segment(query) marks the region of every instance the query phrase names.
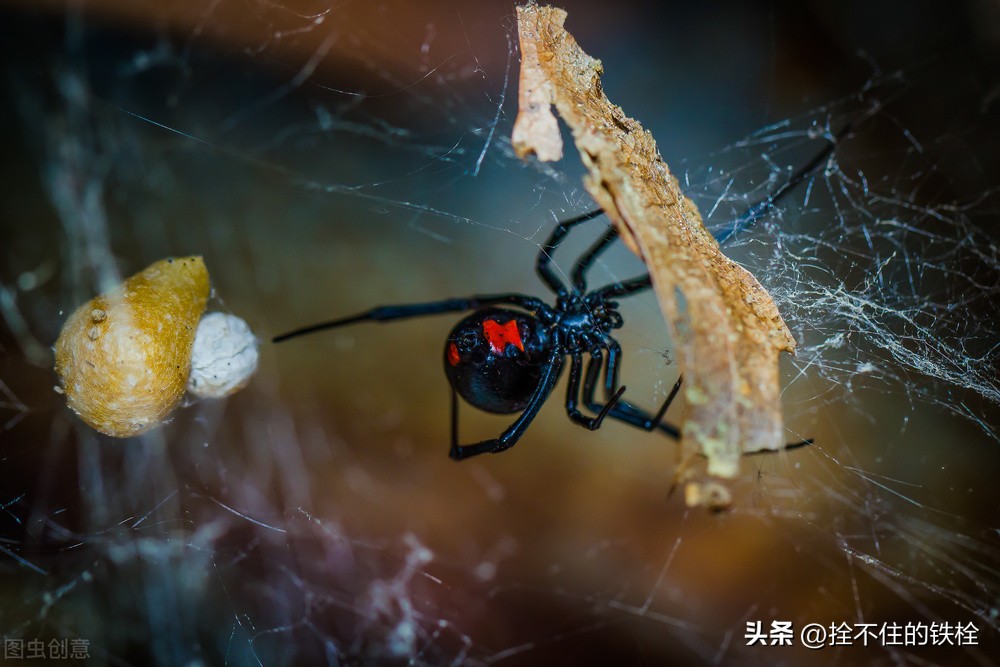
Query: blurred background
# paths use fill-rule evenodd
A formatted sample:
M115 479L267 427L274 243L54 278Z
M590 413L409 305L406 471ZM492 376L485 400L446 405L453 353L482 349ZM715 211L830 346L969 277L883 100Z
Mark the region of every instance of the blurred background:
M457 316L357 326L273 346L269 338L295 327L384 305L494 292L546 293L533 272L534 256L557 220L590 210L575 151L553 166L517 160L510 148L519 58L512 3L302 1L147 2L0 2L0 183L0 627L6 640L86 639L92 665L499 664L996 664L1000 549L998 414L1000 259L997 245L999 5L989 1L931 2L604 3L567 0L568 30L604 65L606 94L653 133L668 164L713 228L720 228L776 187L848 124L853 128L818 172L726 250L770 288L801 346L782 362L787 440L815 437L815 446L786 453L747 457L728 513L689 510L671 488L679 461L676 442L614 423L589 433L566 419L560 388L516 448L456 464L448 459L449 389L442 370L443 344ZM72 416L54 389L51 347L68 312L115 282L168 255L203 254L215 289L209 308L243 316L261 339L261 368L250 387L227 401L189 402L161 429L123 442L99 435ZM822 648L747 646L747 623L973 623L979 646L843 646ZM653 409L677 379L671 346L655 301L646 294L623 302L623 376L631 402ZM492 438L512 421L463 407L462 441ZM640 262L618 247L594 268L595 283L640 274ZM598 221L573 236L554 258L563 271L603 229Z

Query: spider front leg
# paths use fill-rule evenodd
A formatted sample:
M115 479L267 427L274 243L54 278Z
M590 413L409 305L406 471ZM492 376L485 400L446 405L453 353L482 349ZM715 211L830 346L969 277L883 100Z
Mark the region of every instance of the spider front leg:
M382 306L354 315L307 326L276 336L271 341L277 343L304 335L366 321L386 322L403 319L442 314L451 312L473 310L489 305L508 304L516 306L537 314L544 319L551 319L551 309L538 298L514 293L482 295L423 303Z
M562 242L570 230L577 225L603 215L601 208L570 219L559 222L546 241L541 247L536 259L536 273L549 288L556 294L563 294L567 293L567 288L551 268L551 255Z
M571 280L575 289L582 294L586 292L586 275L589 270L599 255L609 248L618 237L618 232L613 224L609 224L603 235L594 243L587 250L577 261L571 274Z
M470 445L462 445L458 444L457 421L457 397L453 388L452 407L452 439L449 457L457 461L485 453L499 453L514 446L535 417L551 393L559 378L564 361L564 351L560 342L557 338L553 344L542 375L527 405L516 421L497 438Z

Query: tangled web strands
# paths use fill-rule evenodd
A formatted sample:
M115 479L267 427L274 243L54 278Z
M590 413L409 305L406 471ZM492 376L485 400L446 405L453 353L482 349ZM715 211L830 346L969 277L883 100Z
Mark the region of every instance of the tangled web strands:
M665 499L676 452L662 439L602 428L590 447L559 410L542 411L530 445L493 460L453 466L446 458L447 407L438 354L447 322L326 339L266 361L254 385L226 406L190 406L158 435L114 448L74 423L55 394L46 354L66 311L150 259L199 251L211 262L217 309L243 312L262 337L309 316L356 312L371 305L498 289L537 292L529 265L555 222L590 208L572 164L522 163L509 146L516 53L508 4L434 12L422 3L383 2L373 24L357 2L303 11L286 3L220 1L200 6L193 22L150 39L119 34L84 16L68 42L33 36L13 77L19 116L2 126L28 148L6 172L12 192L36 192L41 202L0 225L0 450L0 556L4 637L89 637L92 654L126 655L134 626L153 638L134 663L314 664L406 659L416 664L536 664L637 651L633 658L711 662L774 660L742 642L747 620L859 619L975 621L983 631L997 627L996 471L1000 257L989 227L997 211L995 185L950 168L947 149L968 153L992 116L986 98L975 123L920 129L902 105L923 78L875 75L858 90L789 116L713 153L706 153L757 125L777 93L750 105L689 58L680 77L666 49L647 61L634 49L597 48L611 77L639 61L658 81L612 96L644 118L713 233L723 234L745 210L784 182L848 121L856 127L822 169L725 246L773 294L799 345L784 386L789 440L816 436L814 447L760 461L735 488L737 509L722 518L685 513L679 499ZM635 402L654 407L665 398L676 375L662 357L669 347L655 303L628 303L623 380ZM684 43L686 24L630 20L624 5L616 29L654 50ZM767 54L791 33L771 16L718 49L762 36ZM623 251L596 265L594 281L630 278L641 266ZM847 655L845 661L906 657L885 647ZM553 265L567 275L578 253L568 248ZM570 10L581 40L591 8ZM996 664L996 658L970 650L955 661ZM239 48L223 52L215 40L225 32ZM706 104L709 88L736 96ZM750 66L754 60L731 54L719 61ZM725 26L715 6L703 25ZM739 75L764 92L752 70Z

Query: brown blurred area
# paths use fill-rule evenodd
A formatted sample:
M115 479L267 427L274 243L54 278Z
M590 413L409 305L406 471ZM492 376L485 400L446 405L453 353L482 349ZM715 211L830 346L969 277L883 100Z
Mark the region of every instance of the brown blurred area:
M507 453L455 463L447 459L449 393L440 362L451 316L352 328L274 346L269 337L300 325L384 305L505 291L544 293L531 267L554 220L587 210L576 155L549 169L516 161L505 148L517 101L513 4L502 2L59 2L0 2L0 48L5 74L0 102L0 283L4 287L0 328L0 627L8 637L88 637L94 664L609 664L995 664L1000 449L978 424L916 399L901 384L840 386L786 364L788 438L815 437L814 448L747 459L731 511L716 515L684 508L681 493L669 494L678 462L674 442L615 423L591 433L568 422L560 386L522 442ZM787 119L793 130L809 110L859 96L866 82L902 70L879 121L846 147L843 163L863 169L873 188L913 180L915 218L930 204L970 201L969 220L996 238L998 12L992 3L717 3L602 3L567 1L569 30L605 65L608 96L648 126L677 174L746 167L741 185L759 187L769 172L757 153L733 145L757 128ZM190 405L151 436L120 442L97 435L69 415L53 389L49 352L65 313L93 294L107 263L126 276L159 257L204 254L216 290L212 307L243 316L262 339L262 368L250 388L226 402ZM746 647L747 621L806 623L972 621L981 629L979 648ZM652 297L623 303L624 382L634 403L652 409L675 381L666 334ZM975 394L944 386L935 400L967 408L995 429L997 407ZM463 407L460 430L467 441L491 437L510 422ZM630 277L642 267L620 248L597 271L598 280ZM599 225L562 248L555 262L564 268L598 233ZM921 144L919 169L897 143L908 134ZM804 226L834 219L813 213Z

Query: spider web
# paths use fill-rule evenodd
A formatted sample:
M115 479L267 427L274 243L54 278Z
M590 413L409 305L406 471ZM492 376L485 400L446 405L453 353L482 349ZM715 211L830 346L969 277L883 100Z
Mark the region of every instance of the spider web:
M996 665L1000 547L997 515L1000 265L996 234L996 39L985 6L969 1L943 17L907 6L910 29L887 9L848 4L837 10L673 7L652 19L639 8L568 3L570 31L604 63L609 96L648 127L712 230L720 230L779 186L848 124L852 129L814 174L725 247L771 291L800 345L784 363L787 439L816 438L815 446L787 454L748 457L729 513L715 516L688 510L670 488L679 463L674 442L614 423L587 433L566 420L559 388L517 448L457 465L447 459L449 394L440 366L449 317L355 327L278 346L262 343L262 367L251 387L228 401L186 405L166 427L131 442L112 442L78 423L55 392L50 348L69 309L158 258L203 253L216 290L210 307L244 316L263 340L295 326L390 304L505 291L545 294L531 266L554 221L589 210L575 155L554 166L516 160L508 142L516 104L517 57L511 4L216 1L135 14L111 1L51 12L14 5L3 10L5 183L0 219L0 452L0 630L10 640L84 638L95 664L348 664L757 663L902 662ZM746 644L746 623L975 623L979 646L842 646L813 651ZM677 379L661 316L649 295L622 300L623 381L630 401L653 409ZM591 271L593 285L640 274L639 261L616 246ZM463 410L463 441L492 437L510 421ZM564 273L602 229L597 221L559 248L553 263Z

